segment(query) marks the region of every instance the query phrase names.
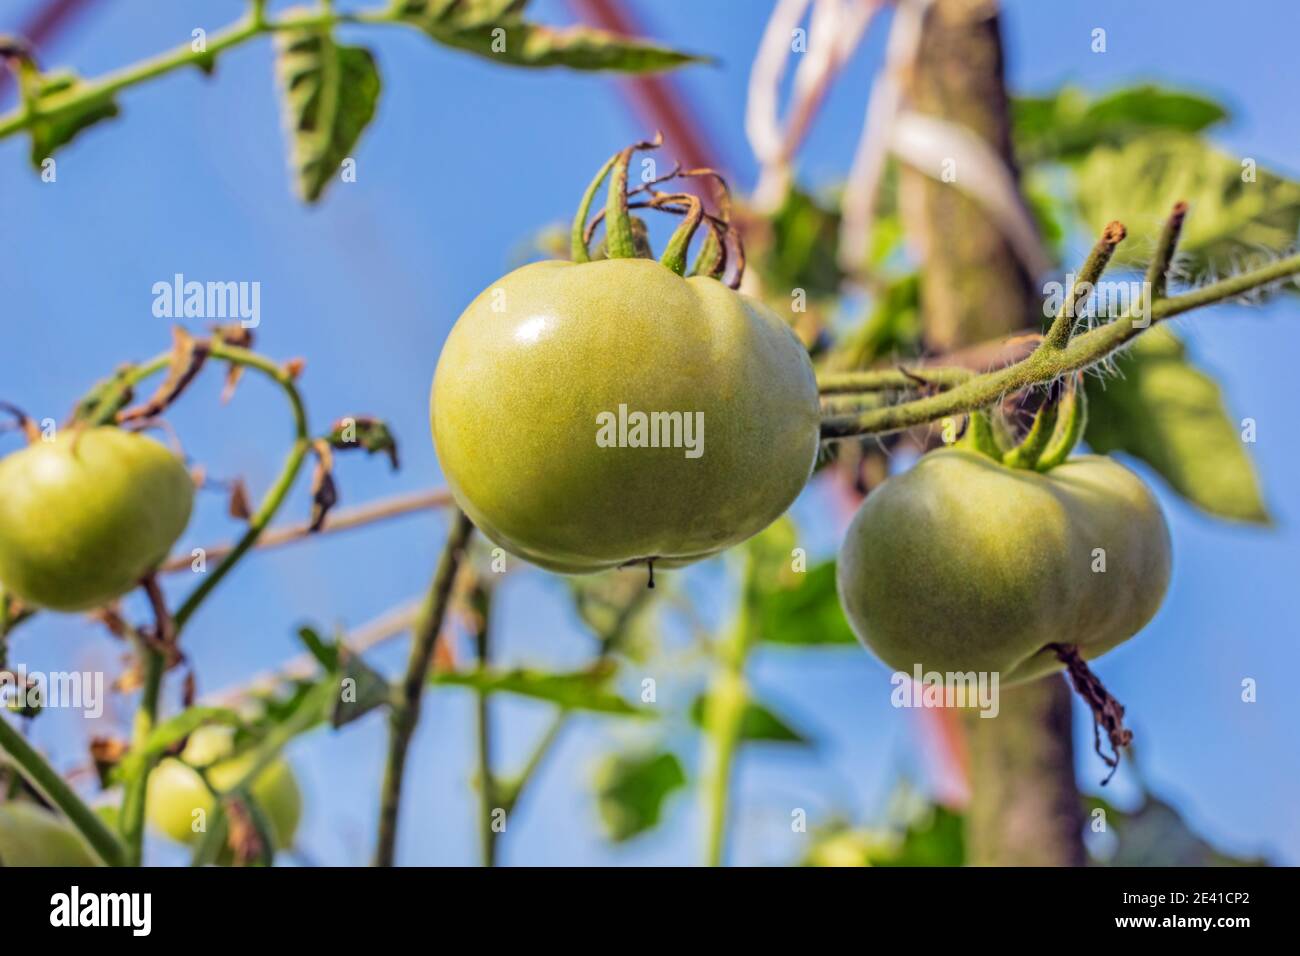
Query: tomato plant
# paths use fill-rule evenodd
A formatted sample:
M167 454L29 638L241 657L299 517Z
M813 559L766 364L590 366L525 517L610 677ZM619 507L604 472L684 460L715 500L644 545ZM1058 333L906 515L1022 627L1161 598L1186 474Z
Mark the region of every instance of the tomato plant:
M679 101L684 90L638 75L698 63L702 57L631 36L614 0L585 4L613 29L544 26L520 0L330 4L275 10L256 0L234 24L94 79L48 69L41 45L0 36L17 103L0 117L0 140L26 135L42 186L105 184L87 172L129 90L195 67L221 84L233 49L269 41L294 190L304 204L331 203L312 219L289 213L295 243L256 249L269 274L266 343L309 348L311 361L267 354L239 282L183 283L190 233L146 264L167 277L150 319L175 319L170 349L121 365L129 332L60 342L108 376L80 397L52 370L0 398L73 410L63 420L0 403L28 441L0 455L0 864L241 864L311 861L316 851L387 867L410 859L430 832L425 747L475 765L459 777L486 866L524 852L514 836L561 740L583 757L593 820L617 847L682 821L680 793L697 790L703 861L924 865L1227 862L1125 763L1136 798L1122 809L1086 791L1096 757L1075 758L1071 688L1090 713L1098 757L1115 773L1132 736L1114 686L1154 747L1169 747L1162 645L1194 542L1184 511L1254 525L1235 544L1263 548L1271 513L1248 446L1285 400L1235 406L1172 331L1176 319L1246 297L1280 303L1300 272L1300 182L1209 141L1227 111L1208 97L1151 86L1009 95L991 5L901 0L872 27L876 3L778 3L751 64L743 123L753 162ZM388 28L446 51L512 67L618 71L640 111L668 134L616 150L588 183L571 223L540 232L522 257L505 243L539 227L567 191L485 164L502 157L580 186L613 145L593 101L461 131L446 117L501 104L489 84L384 103ZM864 750L888 738L895 690L926 686L931 672L951 683L992 676L998 700L979 719L969 703L927 711L915 732L934 773L872 815L816 774L845 770L819 714ZM92 631L109 704L71 748L43 733L58 685L25 667L72 644L26 639L41 628ZM850 112L867 115L853 162L817 188L842 129L808 137L861 89L839 82L868 29L891 33L876 85ZM399 427L409 474L441 473L440 485L355 503L342 459L349 450L381 454L397 469ZM770 788L738 815L745 754L806 753L811 801ZM313 824L352 811L361 785L376 791L373 842L315 848ZM416 255L363 226L390 207L416 210L435 233ZM437 294L412 298L419 325L403 327L384 252L430 274ZM343 414L323 426L309 410L346 392L395 415ZM322 751L346 734L383 769L370 780ZM321 556L248 569L265 552L339 534ZM292 611L301 654L286 662L264 591ZM283 400L284 449L267 464L263 421L280 424L266 396ZM1217 684L1186 692L1177 719L1225 695ZM401 519L393 538L343 537L351 528ZM373 602L383 602L373 623L325 628ZM401 605L385 593L415 576L428 584ZM570 810L568 792L543 798L531 816ZM250 187L249 219L283 212ZM323 245L338 234L349 269L330 268ZM550 646L556 620L589 643ZM1270 348L1280 354L1291 338L1242 325ZM393 130L362 144L383 116L407 138L393 151ZM442 518L435 557L418 515ZM409 638L404 665L373 650ZM471 705L422 716L430 696ZM211 433L240 430L216 455ZM348 304L344 272L367 307ZM235 684L209 687L224 664ZM467 153L486 165L455 174Z

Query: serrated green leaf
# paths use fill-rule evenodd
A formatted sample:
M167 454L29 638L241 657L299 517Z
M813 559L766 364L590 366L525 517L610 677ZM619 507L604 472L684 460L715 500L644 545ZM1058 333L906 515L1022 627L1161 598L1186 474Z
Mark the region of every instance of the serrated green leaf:
M584 26L554 28L523 21L512 13L494 21L463 28L456 22L417 15L409 18L436 42L504 64L533 68L558 66L578 70L606 70L633 73L655 72L694 62L704 62L703 58L684 53L656 44Z
M759 638L769 643L801 646L856 645L856 640L842 610L837 592L835 562L826 561L813 566L803 573L791 573L768 583L760 592L752 613Z
M1128 239L1118 247L1113 263L1142 268L1174 203L1185 199L1190 205L1178 249L1178 265L1192 276L1221 276L1262 264L1293 248L1300 230L1300 183L1256 167L1253 182L1245 181L1244 157L1225 154L1194 137L1176 134L1152 134L1121 147L1095 149L1077 168L1075 186L1080 215L1095 236L1111 220L1119 219L1128 226Z
M1153 131L1168 130L1191 134L1199 132L1227 118L1228 114L1222 105L1205 97L1150 85L1119 89L1094 100L1082 90L1068 86L1048 96L1015 98L1012 103L1013 135L1018 157L1025 163L1079 159L1099 146L1119 146Z
M790 743L804 745L812 745L813 741L793 727L766 706L751 700L746 703L741 722L740 739L743 743L765 742L770 743ZM706 695L700 695L692 703L689 713L692 723L703 728L706 703Z
M43 160L68 143L86 128L105 119L116 117L120 111L111 94L99 95L62 107L59 101L83 92L88 84L68 71L44 75L38 78L34 99L37 115L29 127L31 142L30 158L34 167L39 170Z
M608 688L609 674L589 670L569 673L549 673L525 669L502 670L477 668L473 670L451 672L447 671L433 673L430 679L433 684L467 687L485 693L510 693L553 703L564 709L637 717L654 717L654 710L631 704Z
M291 162L300 196L307 202L317 202L373 117L382 83L371 52L363 48L338 45L325 27L279 32L276 37L278 75L281 86L285 123L291 143Z
M679 759L670 752L652 752L632 755L614 755L606 758L596 772L597 804L600 818L607 835L613 842L624 842L657 826L661 819L665 802L673 792L685 786L686 776Z
M1115 361L1119 375L1088 381L1089 415L1085 441L1100 454L1121 450L1147 462L1183 497L1214 516L1264 524L1269 521L1254 468L1236 425L1228 417L1218 384L1187 362L1183 345L1164 328L1146 331Z

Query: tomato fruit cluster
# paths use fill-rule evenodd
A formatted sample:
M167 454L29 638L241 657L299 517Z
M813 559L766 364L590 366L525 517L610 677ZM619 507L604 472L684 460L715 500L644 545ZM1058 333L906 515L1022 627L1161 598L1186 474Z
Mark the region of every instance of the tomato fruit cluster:
M215 802L211 792L193 766L181 759L167 757L153 770L148 783L147 808L150 822L173 841L194 845L204 832L193 827L197 820L210 824ZM302 805L300 792L293 773L286 760L278 759L268 765L250 784L249 793L265 816L277 850L291 846L301 817ZM254 756L249 753L223 759L230 750L230 736L223 728L205 727L192 734L182 756L197 765L207 766L206 774L213 787L221 791L237 785L251 766Z

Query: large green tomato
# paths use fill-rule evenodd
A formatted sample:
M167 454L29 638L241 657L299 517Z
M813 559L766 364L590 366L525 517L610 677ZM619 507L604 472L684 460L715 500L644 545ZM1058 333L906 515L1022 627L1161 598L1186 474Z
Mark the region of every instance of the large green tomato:
M129 590L166 555L187 524L193 500L193 482L181 461L163 445L145 436L111 427L84 430L64 429L54 441L37 442L0 460L0 583L27 604L62 611L81 611L106 603Z
M841 601L857 637L889 666L904 672L997 672L1003 685L1026 680L1062 667L1049 644L1075 645L1084 659L1094 659L1139 632L1158 610L1169 583L1171 559L1168 529L1154 496L1133 473L1107 457L1079 456L1044 473L1013 469L972 451L949 449L926 454L912 470L888 480L869 495L849 527L839 556L838 579Z
M205 824L211 821L215 801L197 772L187 763L175 758L166 758L154 769L148 782L147 807L150 823L176 842L196 844L203 834L194 830L195 810L202 810ZM287 762L281 759L273 762L255 778L250 788L251 795L266 818L277 850L291 846L300 820L302 807L301 796L292 771ZM251 765L254 756L250 753L221 761L220 756L229 750L229 734L224 728L209 727L194 731L182 756L197 766L210 766L207 777L218 790L225 790L236 785Z
M77 831L67 822L35 804L17 801L0 803L0 867L86 867L102 865Z
M653 259L616 259L580 263L546 261L519 268L479 295L459 318L442 351L431 391L432 430L442 470L458 503L484 534L507 550L551 571L590 573L639 561L669 568L708 557L759 532L787 509L810 477L818 448L819 402L814 372L805 350L786 324L763 305L708 277L683 278ZM638 433L636 416L678 412L672 432L664 415Z

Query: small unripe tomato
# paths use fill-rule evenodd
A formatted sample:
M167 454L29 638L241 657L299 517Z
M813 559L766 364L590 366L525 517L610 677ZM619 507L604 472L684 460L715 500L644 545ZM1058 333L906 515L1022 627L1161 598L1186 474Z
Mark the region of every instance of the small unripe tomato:
M711 556L754 535L786 511L812 474L819 441L819 400L813 369L805 349L784 322L766 307L707 276L684 278L654 259L624 258L579 263L548 261L523 266L481 293L457 320L440 355L431 395L432 432L442 470L458 504L485 535L508 551L546 569L567 573L593 572L639 562L669 568ZM635 415L646 415L652 426L637 433Z
M228 728L204 727L192 734L181 759L165 758L150 775L147 796L147 812L151 824L174 841L193 845L199 841L205 830L195 830L195 823L201 820L205 827L210 823L215 804L212 794L192 765L208 766L208 778L218 790L223 791L237 784L252 764L253 755L248 753L229 759L221 759L231 750ZM291 847L301 815L301 796L291 768L284 759L277 759L266 767L252 782L249 792L265 816L273 836L276 850Z
M1158 503L1139 478L1114 460L1099 456L1078 456L1044 473L1011 468L970 450L946 449L927 454L909 472L890 478L869 495L850 525L841 548L837 572L841 603L858 638L889 666L903 672L996 673L1005 685L1057 671L1062 665L1047 644L1073 645L1084 659L1096 658L1138 633L1156 613L1167 589L1171 568L1170 536Z
M163 559L188 523L194 492L193 481L179 458L156 440L111 426L83 430L63 429L53 441L39 441L0 460L0 582L24 603L57 611L81 611L100 605L123 595Z
M14 801L0 804L0 867L86 867L102 865L74 827L61 818L33 803Z

